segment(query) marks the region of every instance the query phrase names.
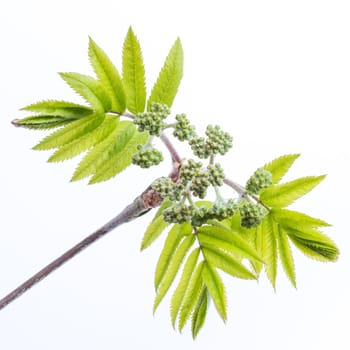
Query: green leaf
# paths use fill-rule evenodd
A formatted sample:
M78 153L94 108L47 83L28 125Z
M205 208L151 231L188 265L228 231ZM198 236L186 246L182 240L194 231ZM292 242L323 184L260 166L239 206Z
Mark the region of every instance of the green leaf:
M261 254L262 252L262 257L265 263L265 268L266 274L272 285L274 289L275 288L277 272L277 246L276 235L275 228L276 230L275 224L272 219L271 214L267 214L261 223L261 231L262 247Z
M194 340L204 324L206 317L208 306L208 291L207 289L204 285L200 294L199 300L198 300L193 312L192 317L192 336Z
M310 176L297 179L283 184L273 185L262 191L260 195L260 200L266 205L273 207L285 207L293 203L297 199L309 192L325 178L325 174L321 176Z
M170 312L171 316L171 320L173 327L175 327L175 323L180 309L183 302L186 291L189 286L189 282L194 272L198 259L200 251L200 248L195 248L192 252L187 259L178 285L172 297L171 304L171 310Z
M210 295L213 300L217 310L222 319L226 322L227 316L227 304L224 286L222 281L219 275L214 268L213 268L207 263L204 264L203 272L202 276L205 284L206 285Z
M282 265L287 276L294 287L296 288L296 279L294 261L290 245L288 239L288 237L284 230L279 226L281 225L277 225L277 234L276 236L277 238L279 254Z
M128 121L122 121L115 124L114 129L108 137L107 137L87 153L87 154L82 160L75 171L71 180L72 181L77 181L96 173L102 164L112 157L114 153L119 151L124 148L132 136L135 130L133 123Z
M76 73L59 73L62 78L72 89L86 100L96 112L100 113L105 112L110 110L111 106L111 101L109 96L107 92L104 88L99 81L89 76Z
M283 209L274 208L271 210L271 214L274 220L280 224L285 227L285 226L295 228L304 227L311 228L315 228L325 226L331 226L331 225L322 220L315 218L299 212Z
M19 119L12 121L13 124L18 127L21 127L29 129L40 130L51 129L66 125L73 121L77 120L76 119L72 119L59 117L56 116L37 115L33 116L30 116L25 118Z
M151 92L151 94L148 100L148 109L151 103L156 102L164 104L171 107L181 81L183 73L183 51L181 43L179 37L175 42L170 51L161 70L157 80Z
M110 158L105 161L96 171L89 183L90 184L96 183L100 182L105 181L113 177L122 171L130 165L132 161L132 155L137 152L137 146L146 142L149 137L147 133L141 133L137 131L134 125L132 125L133 129L133 133L126 143L123 148L117 146L120 144L117 140L117 144L112 153Z
M182 241L172 258L169 262L168 267L159 285L154 303L153 311L154 313L167 292L175 278L178 271L186 254L193 244L195 240L195 235L189 235Z
M104 120L104 114L98 114L83 118L75 121L56 131L43 139L40 143L33 147L34 150L47 150L55 148L60 147L73 141L97 128Z
M50 162L56 162L66 160L72 158L89 149L108 137L115 129L119 121L119 118L107 116L102 124L93 130L76 139L71 142L60 147L49 159Z
M201 295L203 284L202 272L203 272L204 263L202 260L197 266L194 273L192 275L187 288L183 301L179 316L179 323L178 327L181 332L187 322Z
M256 279L256 276L250 271L238 260L231 254L224 250L216 249L209 249L203 247L202 250L206 260L213 266L220 269L234 277L237 277L243 279Z
M297 248L301 251L307 256L320 261L336 261L339 255L339 251L337 247L333 241L327 236L318 230L310 228L305 228L301 230L298 230L290 228L285 228L286 232Z
M169 223L164 220L162 215L159 215L158 217L149 224L144 234L141 245L141 251L145 249L151 245L161 234L169 225Z
M125 111L126 105L126 101L124 89L122 81L118 72L116 68L104 51L89 37L89 56L91 64L98 78L102 85L108 93L112 103L112 107L113 111L121 113Z
M253 246L256 250L259 256L263 257L263 233L262 226L261 224L252 232L254 232L252 236L252 244ZM252 266L254 270L258 277L260 275L263 265L261 262L251 260L250 263Z
M78 104L70 102L54 100L45 100L27 106L22 108L21 110L28 111L41 114L37 117L48 116L59 117L63 118L72 119L79 119L86 116L90 115L94 112L91 108Z
M188 222L183 224L175 224L169 232L164 244L163 248L157 263L155 275L155 289L157 290L161 281L162 280L167 269L170 261L172 258L179 244L183 237L189 235L192 231L192 227ZM160 217L159 215L154 222Z
M249 243L233 231L230 231L222 227L217 227L212 225L210 226L205 226L201 227L198 231L198 238L201 245L205 247L210 249L214 249L219 248L230 252L235 255L236 254L241 255L248 259L256 260L262 262L262 260L253 247L251 247Z
M301 155L299 154L292 154L288 155L285 155L275 159L263 166L264 169L269 171L272 175L272 183L275 184L279 182L287 172L296 159Z
M145 72L141 48L138 40L130 26L124 42L122 62L123 68L123 84L125 89L127 106L128 110L133 113L136 114L144 111L146 100L146 91Z

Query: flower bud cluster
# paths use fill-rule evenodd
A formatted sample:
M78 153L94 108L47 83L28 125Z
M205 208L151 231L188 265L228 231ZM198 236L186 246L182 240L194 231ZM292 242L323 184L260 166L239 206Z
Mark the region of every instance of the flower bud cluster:
M223 180L225 177L225 175L223 169L219 163L217 163L213 165L208 165L207 169L208 169L209 178L209 182L214 186L222 186L223 184Z
M188 141L190 145L194 154L200 158L205 159L213 155L219 154L224 155L232 147L232 143L233 139L231 135L221 130L219 126L208 125L206 131L206 138L200 137L194 137Z
M255 204L252 202L248 200L245 199L240 202L239 206L239 210L241 217L241 226L243 227L250 228L257 227L261 222L267 213L267 211L264 207L259 204Z
M192 190L193 195L198 197L202 199L206 196L207 190L210 185L208 172L204 171L199 171L196 175L192 180L190 187L191 192Z
M176 123L174 128L173 135L181 141L189 140L193 137L195 136L195 131L194 126L190 125L190 122L186 115L187 114L180 114L175 116L175 118L177 122Z
M248 180L246 185L246 189L249 194L255 194L255 195L259 194L260 190L264 188L266 188L272 184L272 174L267 170L263 168L258 168L254 173Z
M171 206L163 210L163 217L166 222L173 223L179 223L179 224L190 221L196 210L196 208L195 207L191 205L187 205L183 203L179 203Z
M180 172L180 178L182 182L182 183L186 184L192 180L196 175L196 174L200 172L202 167L202 163L201 162L197 162L191 159L189 159L186 164L182 165Z
M152 103L150 106L150 110L146 112L140 113L137 114L134 119L134 123L138 128L139 131L148 131L150 135L160 136L162 130L165 126L164 120L168 117L170 113L170 109L165 105L158 103Z
M149 148L143 149L143 145L139 145L137 146L138 152L133 155L132 158L132 164L138 165L142 168L148 168L154 165L158 165L163 159L163 155L162 155L161 151L158 150L154 148Z
M170 178L166 177L161 177L154 181L151 186L154 189L158 192L163 199L168 199L171 201L178 201L180 200L184 190L185 189L183 185L181 184L176 183L172 182Z

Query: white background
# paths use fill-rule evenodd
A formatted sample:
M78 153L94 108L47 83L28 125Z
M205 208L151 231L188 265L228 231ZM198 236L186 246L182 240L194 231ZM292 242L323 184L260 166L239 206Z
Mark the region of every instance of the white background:
M326 180L312 193L292 207L328 221L334 225L326 231L341 248L341 256L337 263L324 264L312 261L295 251L298 289L294 291L280 268L276 294L264 276L259 282L226 279L229 308L227 325L222 324L212 305L205 326L196 341L192 341L188 327L181 335L172 329L169 319L169 299L165 300L156 315L152 315L154 269L163 239L141 254L139 248L144 228L152 214L118 229L68 263L0 313L0 348L5 350L40 349L202 349L222 348L249 349L350 349L350 296L349 184L349 128L347 124L350 111L350 13L348 1L297 0L291 1L119 1L31 1L7 0L0 4L0 144L1 160L0 183L0 293L1 297L50 261L115 215L159 174L157 170L144 171L133 167L113 180L99 185L87 186L86 182L68 183L78 159L60 164L46 164L49 153L29 149L45 134L39 132L16 129L9 123L13 118L25 116L18 109L40 99L54 98L80 101L56 75L56 71L74 71L91 74L86 54L89 34L120 65L121 46L128 27L132 25L143 47L149 91L174 40L180 35L185 53L185 75L173 108L173 112L186 112L196 124L219 123L234 136L234 148L225 160L225 168L230 177L243 183L257 167L282 154L301 152L301 156L287 178L328 173ZM166 175L170 164L166 161L159 169Z

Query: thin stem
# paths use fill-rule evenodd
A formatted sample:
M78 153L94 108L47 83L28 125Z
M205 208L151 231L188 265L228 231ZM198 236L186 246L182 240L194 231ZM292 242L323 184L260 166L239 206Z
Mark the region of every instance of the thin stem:
M131 113L127 112L121 113L122 112L110 111L107 113L115 115L122 116L132 119L135 119L135 115Z
M129 222L142 215L152 208L159 205L161 201L160 197L153 189L149 188L134 200L131 204L126 207L114 218L70 249L49 264L26 281L19 286L6 296L0 300L0 310L19 297L58 268L96 241L117 227L127 222Z
M222 203L225 202L221 194L218 186L214 186L214 188L216 196L217 201Z
M225 178L223 181L224 183L232 188L242 197L247 195L245 188L233 181L229 179Z
M160 138L164 144L167 148L171 156L173 163L177 163L177 164L181 165L182 161L177 151L173 145L170 140L164 132L162 132Z

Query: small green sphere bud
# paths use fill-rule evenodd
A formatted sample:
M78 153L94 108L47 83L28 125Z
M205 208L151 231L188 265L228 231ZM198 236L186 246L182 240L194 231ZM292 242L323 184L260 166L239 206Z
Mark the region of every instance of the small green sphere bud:
M214 128L212 125L208 125L206 131L207 138L206 143L206 148L210 155L220 154L223 155L228 152L228 150L232 147L232 143L233 139L231 135L226 132L222 131L218 125L217 124Z
M249 194L255 194L255 195L259 194L260 190L264 188L266 188L272 184L272 175L269 171L262 168L258 168L254 173L248 180L246 185L246 189Z
M200 158L203 159L204 159L208 158L210 154L206 146L205 139L202 137L194 137L188 141L194 154L195 155Z
M261 222L267 213L267 210L259 204L255 204L250 201L243 199L245 200L242 200L239 206L239 210L241 217L241 223L242 227L250 228L257 227Z
M191 181L196 175L201 170L202 164L201 162L195 162L194 160L190 159L187 162L187 164L185 164L181 167L180 174L180 178L183 184L184 183L185 184Z
M208 173L206 172L201 171L196 174L196 175L192 180L192 182L190 188L194 196L196 196L202 199L206 196L207 190L210 185Z
M208 169L210 183L214 186L222 186L223 184L223 180L225 177L224 171L223 170L220 164L217 163L213 165L208 165L207 169Z
M173 223L183 223L187 221L188 223L191 219L192 215L194 215L196 210L193 206L188 206L185 204L175 204L163 210L163 217L166 222Z
M190 125L190 121L187 118L185 114L178 114L180 115L176 115L175 119L177 120L173 134L173 135L181 141L189 140L193 137L195 136L195 131L194 126Z
M138 165L142 168L148 168L154 165L158 165L163 159L163 156L161 152L154 148L146 149L142 149L142 145L141 147L138 146L139 151L132 156L132 164Z

